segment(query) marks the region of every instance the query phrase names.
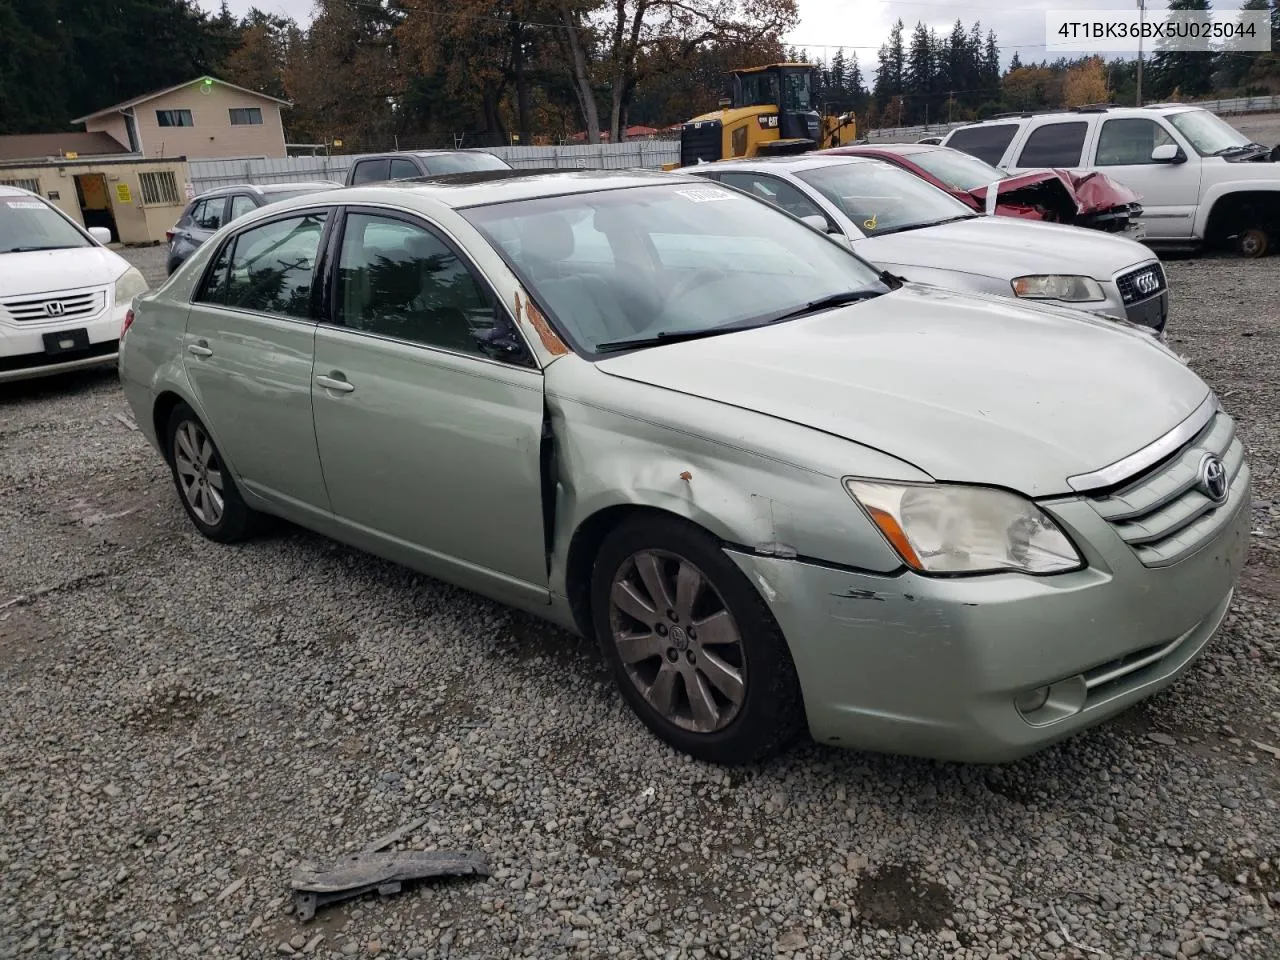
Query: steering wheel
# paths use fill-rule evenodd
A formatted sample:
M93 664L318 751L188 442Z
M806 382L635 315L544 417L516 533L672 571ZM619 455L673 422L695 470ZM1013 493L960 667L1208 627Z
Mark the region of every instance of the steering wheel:
M707 268L702 268L678 284L666 297L667 304L676 303L693 290L708 283L723 279L723 275L720 271Z

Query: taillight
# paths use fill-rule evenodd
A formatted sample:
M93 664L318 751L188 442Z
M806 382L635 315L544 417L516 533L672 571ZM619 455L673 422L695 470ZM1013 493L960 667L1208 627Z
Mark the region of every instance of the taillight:
M129 309L126 313L120 332L119 338L122 342L126 333L133 323L135 316L133 309Z

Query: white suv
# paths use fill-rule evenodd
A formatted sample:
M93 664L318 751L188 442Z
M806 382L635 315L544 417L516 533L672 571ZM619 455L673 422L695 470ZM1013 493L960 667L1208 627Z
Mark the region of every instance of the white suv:
M103 227L86 230L40 196L26 190L0 185L0 383L116 362L120 332L133 298L147 290L147 283L139 271L103 244L111 236Z
M942 142L1011 172L1059 167L1078 172L1098 171L1140 193L1149 245L1192 247L1201 245L1232 246L1243 255L1257 258L1280 243L1280 150L1254 143L1218 116L1192 104L1161 104L1142 108L1090 107L1052 113L1007 115L953 129Z

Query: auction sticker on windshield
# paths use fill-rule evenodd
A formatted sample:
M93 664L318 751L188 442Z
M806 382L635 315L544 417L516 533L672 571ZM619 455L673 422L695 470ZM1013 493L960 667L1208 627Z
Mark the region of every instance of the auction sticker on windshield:
M677 190L676 193L683 197L697 203L718 201L723 200L742 199L739 195L729 191L712 187L698 188Z
M10 209L32 209L39 210L44 208L44 204L40 201L18 200L10 200L5 202Z

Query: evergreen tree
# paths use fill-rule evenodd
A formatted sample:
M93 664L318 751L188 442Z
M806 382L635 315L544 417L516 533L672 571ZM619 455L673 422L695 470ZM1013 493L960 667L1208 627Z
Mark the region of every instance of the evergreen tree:
M1216 54L1200 51L1176 51L1164 49L1158 41L1157 51L1151 60L1150 69L1151 85L1156 96L1164 98L1176 94L1186 100L1208 95L1214 88L1214 75L1216 67ZM1169 11L1207 11L1211 9L1210 0L1169 0Z

